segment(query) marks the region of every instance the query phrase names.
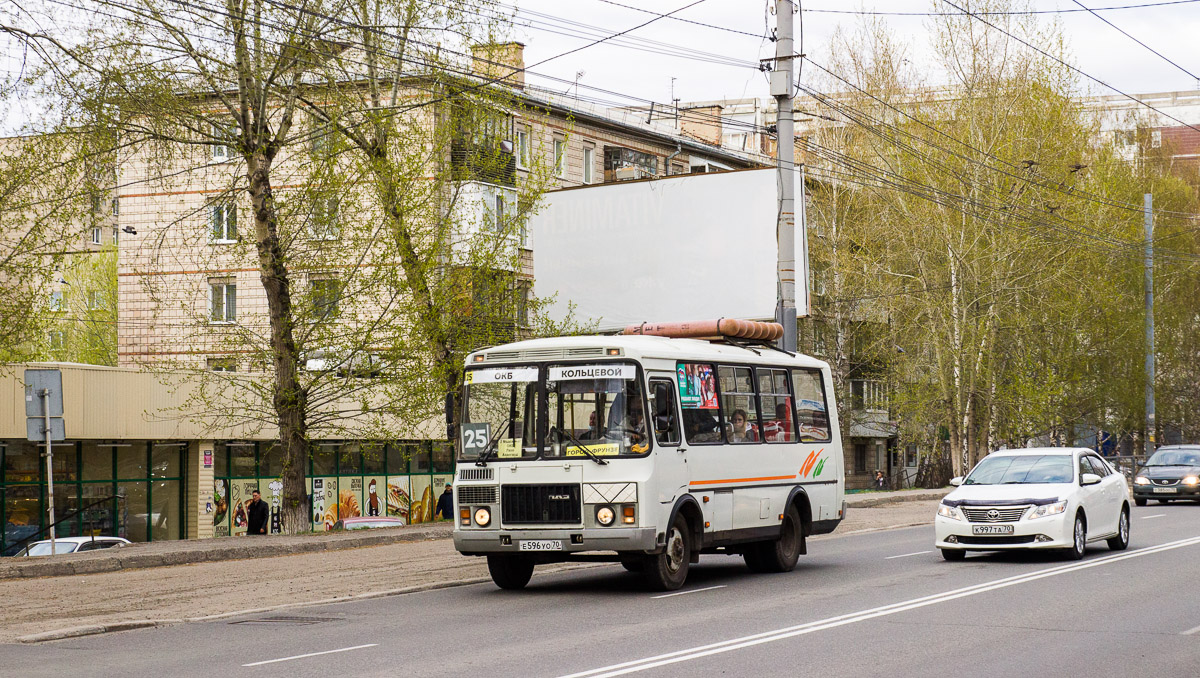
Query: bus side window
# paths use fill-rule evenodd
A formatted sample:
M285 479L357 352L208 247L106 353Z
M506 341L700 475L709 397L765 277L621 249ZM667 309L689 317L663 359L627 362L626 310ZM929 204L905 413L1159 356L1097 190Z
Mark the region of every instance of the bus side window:
M759 390L762 409L764 439L768 442L779 442L792 443L796 442L792 401L789 390L786 370L759 367L757 371Z
M817 370L795 369L792 372L793 390L796 401L796 417L801 442L830 442L831 436L827 403L821 373Z
M679 427L674 395L675 389L674 385L671 381L663 379L653 379L651 383L651 400L653 428L657 443L661 445L676 445L680 442Z

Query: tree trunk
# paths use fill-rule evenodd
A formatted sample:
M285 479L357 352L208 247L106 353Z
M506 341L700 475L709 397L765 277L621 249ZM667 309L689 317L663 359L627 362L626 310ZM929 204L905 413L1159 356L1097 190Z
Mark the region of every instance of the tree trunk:
M294 534L310 531L310 517L305 480L308 452L306 423L307 391L300 383L298 377L299 355L293 333L289 275L279 238L277 215L269 176L275 153L259 151L252 156L248 165L248 177L261 279L267 298L274 374L273 405L277 416L282 457L283 502L281 508L282 529L285 533Z

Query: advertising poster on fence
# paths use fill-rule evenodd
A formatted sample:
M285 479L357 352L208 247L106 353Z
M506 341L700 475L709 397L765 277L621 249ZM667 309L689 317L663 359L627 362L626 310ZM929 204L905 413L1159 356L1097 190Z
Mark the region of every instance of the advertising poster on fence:
M363 499L363 515L370 517L381 517L386 516L386 502L387 482L385 476L368 476L364 478L365 488Z
M433 495L432 476L422 474L410 476L411 488L411 503L409 521L412 524L431 522L433 517L433 512L437 497Z
M214 480L213 502L214 508L213 515L214 537L224 537L230 535L229 516L230 499L228 481L223 479Z
M343 520L347 518L358 517L362 515L363 489L363 477L359 476L352 477L340 477L338 483L338 519Z
M387 483L386 503L387 507L387 516L400 518L407 524L409 520L410 505L409 482L409 476L388 476Z

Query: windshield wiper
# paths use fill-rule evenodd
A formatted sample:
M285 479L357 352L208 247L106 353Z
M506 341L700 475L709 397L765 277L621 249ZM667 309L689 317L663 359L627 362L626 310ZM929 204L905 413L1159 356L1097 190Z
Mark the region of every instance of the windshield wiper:
M581 442L572 434L566 431L558 429L556 427L550 426L550 434L558 433L561 442L563 436L565 436L572 442L589 458L600 465L606 465L609 463L597 455L589 448Z
M475 466L485 467L490 452L494 452L497 447L497 443L511 427L512 419L508 419L502 428L500 428L495 436L491 438L483 450L476 459Z

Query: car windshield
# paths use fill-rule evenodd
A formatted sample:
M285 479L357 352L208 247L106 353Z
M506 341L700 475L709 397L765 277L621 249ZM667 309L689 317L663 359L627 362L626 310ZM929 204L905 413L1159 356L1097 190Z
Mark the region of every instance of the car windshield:
M42 556L51 555L51 543L48 541L33 544L29 547L28 556ZM77 548L78 544L70 542L57 542L55 546L55 554L73 553Z
M1153 454L1146 465L1151 466L1192 465L1196 465L1200 466L1200 451L1192 450L1160 450Z
M964 480L963 485L1028 484L1069 483L1073 478L1074 466L1071 455L1057 454L1053 455L992 455L984 458Z
M599 365L573 365L551 366L548 370L547 386L550 428L545 457L583 457L589 452L596 456L612 456L643 453L649 449L645 425L646 420L643 393L639 385L637 368L634 364L611 363Z

